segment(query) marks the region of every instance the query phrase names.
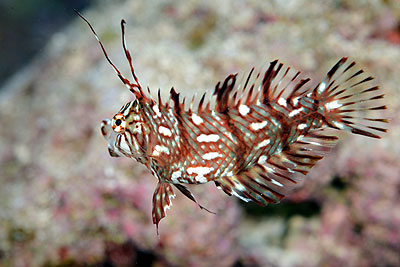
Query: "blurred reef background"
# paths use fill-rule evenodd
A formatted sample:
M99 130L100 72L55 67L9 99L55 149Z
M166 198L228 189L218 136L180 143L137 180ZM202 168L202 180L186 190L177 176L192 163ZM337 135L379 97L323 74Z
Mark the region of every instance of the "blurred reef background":
M317 1L295 0L280 1L276 0L134 1L89 1L67 1L43 1L26 6L26 1L1 1L0 6L0 71L0 216L0 266L316 266L400 266L400 101L399 96L400 74L400 3L396 0L337 0ZM215 84L232 72L247 73L253 65L258 67L277 58L312 78L315 85L341 56L349 56L375 77L386 93L387 115L391 120L388 133L381 141L344 133L334 150L313 169L302 187L280 204L261 208L227 196L212 184L191 187L200 202L218 214L213 215L201 210L179 193L166 219L161 222L159 239L151 220L151 199L157 181L143 166L127 158L110 158L99 128L102 119L112 117L123 104L133 99L106 61L94 37L85 23L74 14L72 8L83 9L83 14L94 26L114 63L127 75L129 70L121 45L120 21L123 17L127 23L127 39L141 83L154 90L161 88L165 98L172 86L185 95L214 88Z

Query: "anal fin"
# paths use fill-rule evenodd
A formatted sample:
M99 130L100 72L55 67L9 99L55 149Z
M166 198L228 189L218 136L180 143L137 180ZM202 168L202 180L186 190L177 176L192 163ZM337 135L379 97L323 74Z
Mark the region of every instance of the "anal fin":
M216 185L229 195L234 195L246 202L252 201L262 206L272 203L277 203L296 187L304 178L308 172L330 149L336 143L337 137L326 133L328 131L316 130L298 138L297 141L285 147L281 152L270 157L264 156L260 157L257 164L230 177L223 177L215 181Z

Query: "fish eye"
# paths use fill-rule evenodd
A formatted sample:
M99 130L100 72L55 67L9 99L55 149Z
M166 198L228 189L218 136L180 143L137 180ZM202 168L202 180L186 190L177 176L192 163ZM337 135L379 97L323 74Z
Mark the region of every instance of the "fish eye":
M113 119L112 124L112 126L113 130L117 133L123 133L125 131L126 127L125 117L121 114L116 114Z

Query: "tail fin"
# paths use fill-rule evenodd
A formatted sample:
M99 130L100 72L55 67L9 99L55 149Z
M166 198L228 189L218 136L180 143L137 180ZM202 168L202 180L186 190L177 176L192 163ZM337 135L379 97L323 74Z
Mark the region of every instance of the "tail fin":
M374 117L370 115L371 111L387 109L381 102L384 96L378 86L372 84L373 77L365 75L363 70L354 68L356 64L353 60L350 64L345 57L338 61L334 67L328 72L326 78L313 90L313 97L319 101L319 108L318 112L324 116L328 125L332 128L349 131L353 133L375 138L379 138L382 133L387 131L384 124L389 122L385 119Z

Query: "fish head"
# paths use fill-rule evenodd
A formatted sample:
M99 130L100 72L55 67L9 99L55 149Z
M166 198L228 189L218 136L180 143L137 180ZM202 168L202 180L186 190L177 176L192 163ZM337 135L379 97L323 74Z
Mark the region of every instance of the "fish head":
M119 112L114 115L112 119L106 119L101 122L101 131L108 144L108 149L111 156L116 157L124 156L134 158L141 161L146 158L147 144L147 136L149 131L144 122L143 117L141 114L140 103L137 99L133 101L129 102L122 107Z

